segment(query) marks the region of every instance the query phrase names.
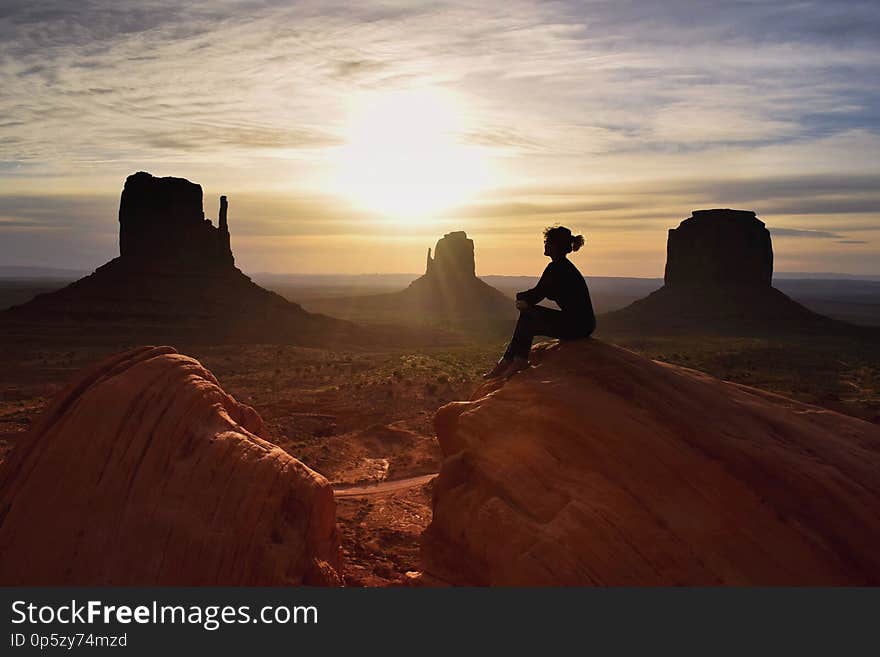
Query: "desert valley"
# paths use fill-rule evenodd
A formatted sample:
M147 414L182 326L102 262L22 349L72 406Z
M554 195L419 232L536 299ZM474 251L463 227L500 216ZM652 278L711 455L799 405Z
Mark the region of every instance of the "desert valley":
M29 273L2 284L8 308L0 313L0 458L0 546L3 582L39 584L313 584L354 586L648 584L877 584L880 568L874 547L880 542L880 282L774 278L771 236L753 211L698 210L688 219L670 217L665 279L590 279L600 327L592 339L537 344L530 369L487 384L480 376L498 357L517 317L511 294L535 281L475 276L479 246L462 230L439 236L419 277L362 280L248 277L235 266L235 195L220 200L217 226L205 217L200 185L141 172L127 178L119 205L120 256L68 285Z

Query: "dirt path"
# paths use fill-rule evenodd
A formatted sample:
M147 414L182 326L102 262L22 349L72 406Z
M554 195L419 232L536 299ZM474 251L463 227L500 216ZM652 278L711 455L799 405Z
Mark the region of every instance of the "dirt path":
M396 480L384 481L372 484L356 485L343 485L334 488L334 493L335 497L358 497L369 496L397 490L405 489L425 484L435 477L438 473L431 473L429 474Z

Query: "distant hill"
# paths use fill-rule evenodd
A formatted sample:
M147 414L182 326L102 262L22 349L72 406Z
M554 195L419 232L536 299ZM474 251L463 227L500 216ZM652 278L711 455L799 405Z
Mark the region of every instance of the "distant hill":
M833 318L856 324L870 326L880 326L880 280L865 280L844 278L826 279L773 279L775 287L812 310Z
M806 272L773 272L773 284L777 289L815 312L837 319L863 325L880 325L880 276ZM332 315L358 314L356 306L344 307L349 298L400 291L421 276L416 273L313 274L305 273L272 273L262 272L251 275L254 282L310 309ZM0 271L0 310L27 302L36 295L56 290L88 273L72 269L40 267L1 266ZM620 309L662 287L663 278L589 276L585 277L589 284L594 308L600 314ZM489 274L478 278L512 299L515 292L534 287L539 276ZM371 311L367 308L361 312L369 316Z
M851 280L880 281L880 275L836 273L830 272L774 272L773 277L774 282L780 279L798 279Z
M298 274L291 275L277 274L273 280L254 275L255 282L309 309L335 315L346 298L397 291L419 276L415 274L318 275ZM853 279L844 277L829 279L777 279L774 274L774 287L810 309L833 318L857 324L880 326L880 281ZM660 288L663 279L587 276L594 307L599 314L622 308ZM36 295L56 290L74 279L0 277L0 310L27 302ZM538 276L482 276L482 280L512 298L515 292L533 287Z
M58 280L70 282L88 274L88 271L82 270L29 266L0 266L0 279L9 280Z

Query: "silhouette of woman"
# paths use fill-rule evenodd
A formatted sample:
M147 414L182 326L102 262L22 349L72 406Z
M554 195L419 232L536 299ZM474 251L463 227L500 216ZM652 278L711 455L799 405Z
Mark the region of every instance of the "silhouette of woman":
M492 370L483 375L487 379L510 375L529 366L528 358L534 336L541 335L563 339L585 338L592 334L596 324L589 291L583 276L574 264L567 259L567 254L580 248L585 243L582 235L573 236L568 227L556 226L544 229L544 255L551 258L536 287L516 294L516 306L520 312L513 336L505 353ZM545 298L555 301L562 310L535 305Z

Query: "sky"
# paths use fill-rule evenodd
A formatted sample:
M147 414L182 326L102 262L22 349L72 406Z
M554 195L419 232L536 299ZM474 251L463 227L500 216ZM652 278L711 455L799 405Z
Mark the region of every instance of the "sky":
M118 254L118 202L125 177L139 170L186 178L203 185L206 217L216 219L219 194L227 194L235 262L246 272L351 273L420 272L429 246L450 230L465 230L475 241L478 274L538 274L544 265L541 230L560 223L586 236L586 246L573 259L587 276L663 276L666 233L696 209L720 207L755 210L772 232L776 270L880 275L880 14L875 2L626 2L544 2L513 0L462 3L230 1L205 3L156 0L55 2L4 0L0 5L0 265L93 269Z

